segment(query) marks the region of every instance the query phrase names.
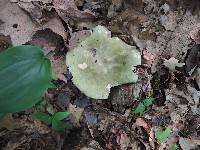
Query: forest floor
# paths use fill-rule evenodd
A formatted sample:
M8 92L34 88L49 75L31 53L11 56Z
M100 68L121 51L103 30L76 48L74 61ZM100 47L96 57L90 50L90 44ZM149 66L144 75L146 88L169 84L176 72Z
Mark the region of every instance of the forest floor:
M48 90L42 101L33 108L22 112L8 115L0 124L0 150L146 150L181 150L200 149L200 107L199 109L200 87L200 4L200 0L9 0L0 0L0 51L12 46L24 44L30 44L42 48L45 54L51 52L54 54L49 57L51 61L53 70L56 76L55 84L56 88ZM133 84L128 84L112 88L109 98L105 100L95 100L88 97L81 93L71 81L72 76L68 70L65 61L65 57L67 52L78 44L85 36L88 31L93 29L96 25L102 25L108 28L112 32L112 36L118 37L127 43L136 46L142 56L142 65L137 67L137 72L139 76L138 82ZM38 121L32 119L31 114L37 111L42 111L51 114L66 110L71 113L70 117L65 120L66 127L65 132L58 132ZM145 99L152 100L153 104L137 113L136 108L144 104Z

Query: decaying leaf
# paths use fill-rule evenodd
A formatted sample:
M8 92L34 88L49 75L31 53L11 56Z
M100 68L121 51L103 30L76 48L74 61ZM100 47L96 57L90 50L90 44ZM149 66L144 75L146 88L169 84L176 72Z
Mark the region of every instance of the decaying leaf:
M4 23L0 25L0 33L5 35L9 35L11 38L12 43L14 46L18 45L23 44L31 40L32 33L33 33L35 29L35 25L34 24L31 20L29 16L22 10L20 8L16 3L11 3L7 0L2 0L0 3L0 20Z
M161 62L159 61L164 58L168 58L165 56L172 57L173 57L181 61L184 61L184 59L187 54L188 48L189 50L192 46L192 40L189 35L189 34L194 28L198 26L199 22L199 20L196 15L192 15L191 11L186 11L182 16L175 29L173 32L165 30L163 33L157 36L155 41L153 40L147 40L143 41L143 42L145 46L146 50L153 54L155 58L152 68L151 66L151 71L154 73L157 69L157 64ZM147 22L143 23L145 27L146 26L152 26L149 24L155 24L155 22L150 20ZM174 26L173 28L169 27L174 30ZM177 12L172 12L175 13Z
M192 139L180 137L179 139L179 143L182 149L185 150L190 150L195 148L200 145L200 140L198 139Z
M173 110L170 114L170 115L172 122L177 123L179 123L181 121L185 122L186 118L186 115L188 110L188 106L186 105L179 105L179 107Z
M67 33L66 33L61 21L55 16L50 19L47 20L42 26L38 26L31 20L30 16L19 7L17 3L12 3L6 0L4 0L0 2L0 19L2 22L0 25L0 34L2 34L6 36L10 36L11 38L12 43L14 46L26 43L29 41L33 40L32 39L33 34L38 30L42 30L48 28L52 30L54 32L62 36L64 40L64 41L66 45L67 37ZM34 11L34 13L36 12L38 11Z
M68 20L70 19L75 20L80 19L78 20L93 19L95 15L92 12L88 11L80 11L77 7L74 0L53 0L53 4L59 16L66 22L70 21Z
M33 20L34 21L38 22L39 23L43 22L46 18L45 17L44 11L41 9L39 5L35 5L31 2L21 2L21 1L16 4L20 5L18 6L27 12L28 14L29 12L29 14Z
M89 30L83 30L76 32L72 33L71 37L69 41L69 49L73 49L78 46L78 44L91 34L91 31Z
M58 17L59 16L56 16L54 17L49 20L40 28L38 29L50 29L55 33L61 36L62 36L63 40L64 40L64 44L67 45L67 42L68 38L67 33L61 21Z
M141 143L139 144L138 138L137 140L134 135L136 135L135 129L135 125L132 126L134 127L127 126L128 121L127 118L122 115L118 113L112 112L102 107L95 107L94 105L94 108L89 108L84 111L86 118L84 121L87 123L89 130L91 134L94 139L101 137L102 139L106 139L105 144L101 144L102 147L106 147L108 149L118 149L125 150L129 149L138 150L142 150Z
M137 118L136 121L136 126L142 127L148 132L146 133L150 132L150 129L148 125L145 121L145 120L141 118Z
M67 80L64 74L68 73L67 72L67 70L65 62L65 57L61 56L58 57L52 56L50 58L52 69L57 79L63 80L63 81L67 82Z
M126 150L129 146L131 141L130 140L130 139L126 133L124 132L125 133L121 133L121 134L117 141L120 146L120 147L122 150Z
M169 14L165 15L161 15L160 20L161 24L165 27L165 29L170 31L174 31L177 25L177 18L178 14L175 13L171 11L170 10Z

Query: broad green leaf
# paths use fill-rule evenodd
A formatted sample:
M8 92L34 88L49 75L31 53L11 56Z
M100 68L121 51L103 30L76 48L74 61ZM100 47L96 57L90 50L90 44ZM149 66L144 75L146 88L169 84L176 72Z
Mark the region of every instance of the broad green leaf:
M141 102L139 104L134 111L134 113L141 115L140 116L144 115L145 112L149 110L150 106L153 104L154 98L147 98L145 99Z
M70 115L70 112L58 112L54 114L53 118L57 120L62 120L66 118Z
M144 99L143 102L144 106L149 107L153 104L154 98L146 98L148 99Z
M156 136L157 142L161 144L162 143L163 143L167 142L168 138L169 138L172 131L170 130L172 129L166 128L165 130L161 131L161 130L156 132Z
M31 107L38 102L47 90L49 88L54 84L51 83L52 77L52 71L50 61L44 55L41 49L33 46L25 45L10 48L0 53L0 110L1 113L16 112L24 110Z
M172 146L166 150L177 150L178 148L178 146L176 145L174 145Z
M52 121L52 128L54 128L56 130L60 131L64 131L65 130L65 126L63 122L59 120L57 120L53 118Z
M134 113L139 114L141 117L145 112L146 107L142 104L144 103L139 103L139 104L134 111Z
M32 118L36 120L38 120L46 124L46 125L50 125L52 122L52 117L49 115L45 113L41 112L37 112L33 114L32 113Z

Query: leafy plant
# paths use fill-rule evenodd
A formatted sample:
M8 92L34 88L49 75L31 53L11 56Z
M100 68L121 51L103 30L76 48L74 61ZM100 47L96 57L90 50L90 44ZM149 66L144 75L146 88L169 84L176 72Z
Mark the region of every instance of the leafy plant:
M47 125L52 125L52 129L53 128L59 131L64 131L65 127L63 122L61 121L63 120L69 116L71 114L68 112L58 112L56 113L52 116L49 115L45 113L41 112L37 112L33 114L32 117L32 118L40 121L46 124Z
M84 93L88 96L97 99L107 99L109 95L111 87L117 86L123 84L136 82L138 78L137 74L132 71L136 66L141 64L141 55L134 46L131 46L125 43L120 39L116 37L111 37L111 32L103 26L98 26L94 28L93 33L89 37L84 40L75 48L71 50L67 53L66 60L67 65L69 69L73 76L72 82Z
M52 81L53 77L51 66L49 59L45 57L41 49L34 46L26 45L21 45L23 46L18 46L10 48L0 53L0 92L0 111L1 115L12 112L19 112L31 107L38 102L47 90L49 88L53 87Z
M168 142L167 141L170 136L171 132L172 132L170 128L166 128L165 130L160 130L156 132L156 136L157 142L161 144L162 143Z
M37 112L33 114L32 113L32 118L36 120L38 120L46 124L47 125L51 125L52 119L52 117L46 113L41 112Z
M152 104L153 104L154 98L151 97L149 98L144 99L142 102L140 102L134 111L134 113L141 115L140 116L144 115L145 112L149 110Z

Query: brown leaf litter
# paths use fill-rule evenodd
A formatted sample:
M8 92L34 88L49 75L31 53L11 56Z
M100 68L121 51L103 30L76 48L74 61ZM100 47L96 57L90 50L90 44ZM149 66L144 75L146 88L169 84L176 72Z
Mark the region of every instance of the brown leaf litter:
M53 0L53 3L54 7L56 10L59 16L66 22L70 21L68 20L70 19L74 20L81 19L79 20L93 19L95 16L92 12L88 10L82 11L79 10L76 5L74 1L75 0Z

